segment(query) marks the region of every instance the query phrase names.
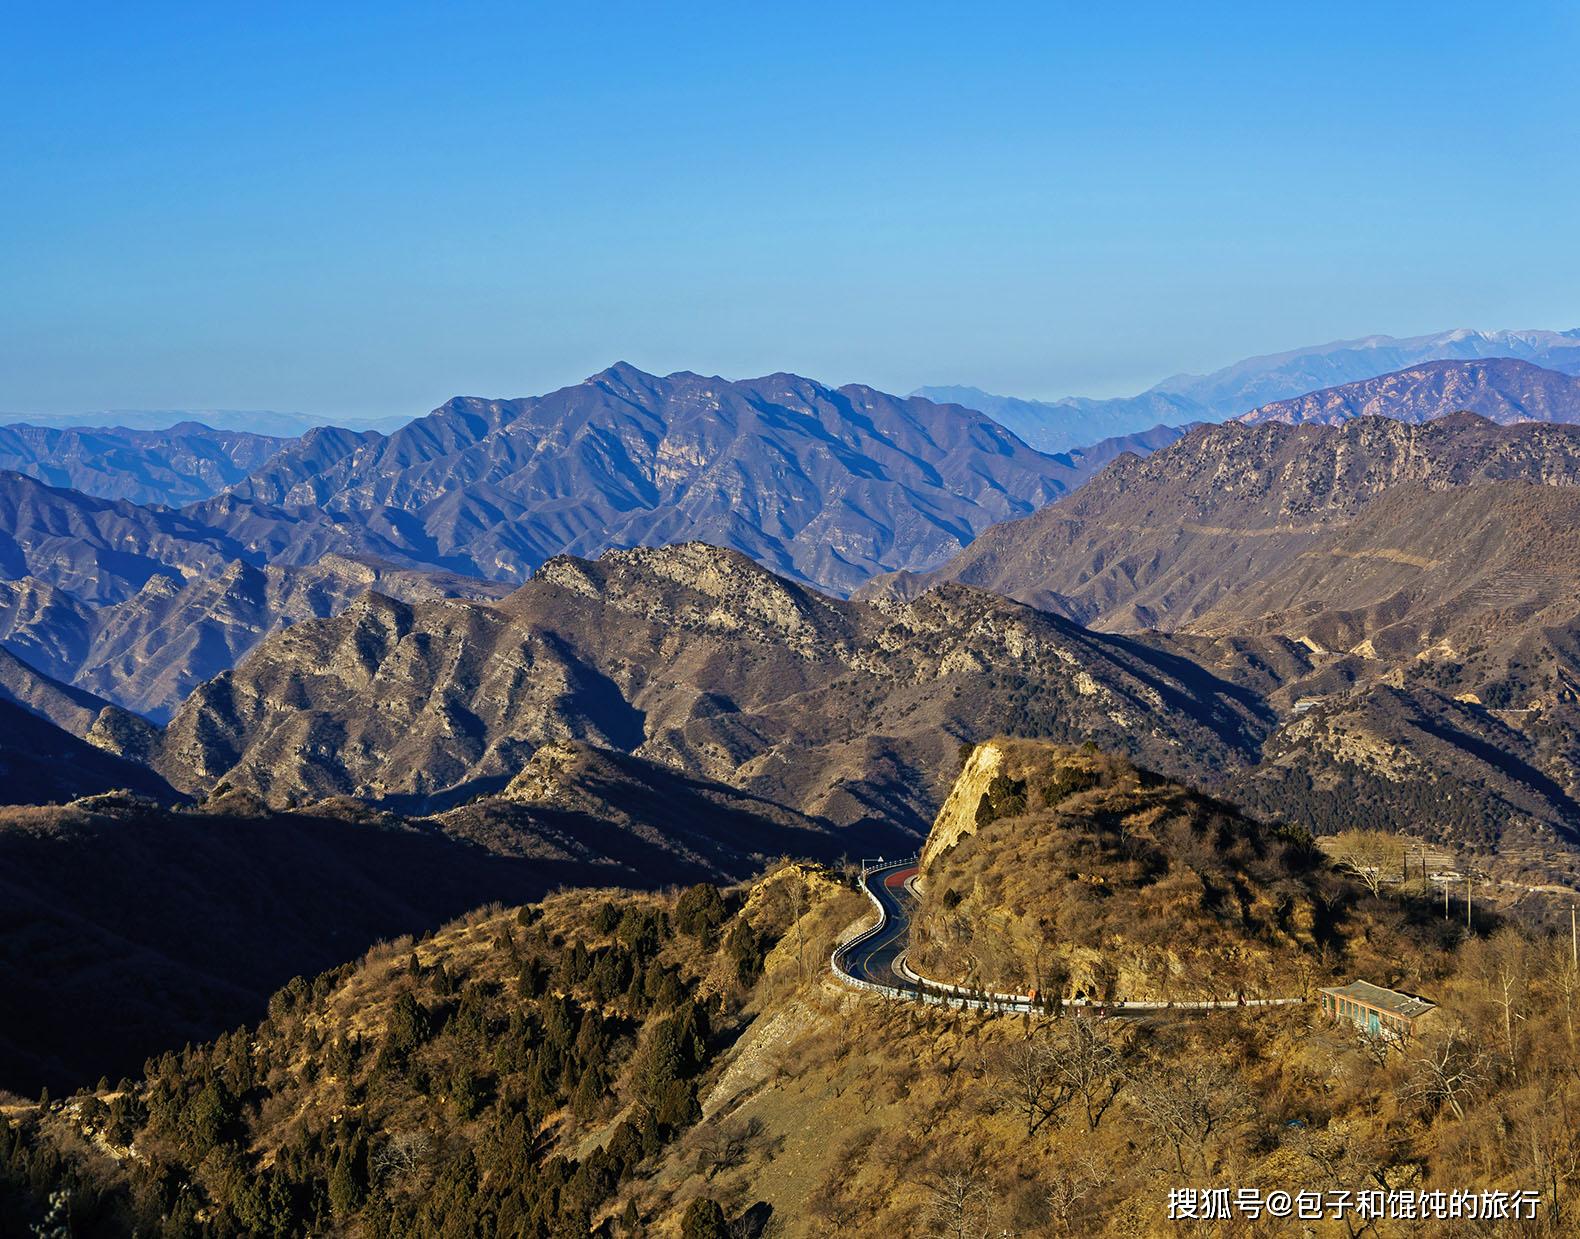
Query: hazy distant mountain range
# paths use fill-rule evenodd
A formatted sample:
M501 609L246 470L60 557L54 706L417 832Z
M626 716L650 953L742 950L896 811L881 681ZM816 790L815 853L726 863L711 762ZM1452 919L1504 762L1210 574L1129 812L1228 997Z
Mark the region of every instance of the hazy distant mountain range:
M54 428L22 423L0 426L0 470L15 470L57 487L67 487L101 498L176 506L205 499L242 480L279 451L291 438L204 426L194 422L184 422L162 430L115 428Z
M1566 374L1580 374L1580 330L1480 331L1459 329L1417 337L1371 336L1249 358L1206 375L1179 374L1134 397L1107 399L1072 397L1048 402L998 396L970 387L922 387L913 394L957 403L989 413L1033 446L1050 452L1107 437L1137 432L1156 425L1226 420L1270 403L1408 368L1427 361L1514 358Z
M284 438L297 437L316 427L331 426L357 430L393 431L412 419L409 415L400 414L369 418L345 417L265 410L135 410L122 409L59 414L13 412L0 414L0 424L22 424L53 429L84 428L118 428L143 431L164 431L190 423L218 430L245 432Z
M1566 374L1507 357L1482 361L1450 361L1430 362L1386 375L1306 394L1291 400L1268 403L1237 419L1250 424L1268 422L1336 424L1371 414L1409 423L1421 423L1462 411L1473 412L1499 424L1522 422L1580 423L1580 376Z

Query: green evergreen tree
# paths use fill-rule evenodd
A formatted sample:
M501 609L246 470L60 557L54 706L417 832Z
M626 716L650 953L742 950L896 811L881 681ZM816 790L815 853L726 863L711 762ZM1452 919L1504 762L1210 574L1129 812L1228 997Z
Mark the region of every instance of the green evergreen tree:
M683 1215L681 1233L682 1239L730 1239L730 1233L727 1219L721 1206L709 1197L694 1200Z
M601 1070L595 1066L584 1071L571 1102L575 1116L584 1120L594 1118L603 1107L606 1093Z
M330 1206L336 1217L343 1219L355 1213L365 1200L365 1184L359 1182L350 1151L343 1146L337 1157L329 1178L328 1187Z
M677 929L691 937L706 938L727 918L728 913L719 890L713 885L704 883L688 888L677 900L674 923Z

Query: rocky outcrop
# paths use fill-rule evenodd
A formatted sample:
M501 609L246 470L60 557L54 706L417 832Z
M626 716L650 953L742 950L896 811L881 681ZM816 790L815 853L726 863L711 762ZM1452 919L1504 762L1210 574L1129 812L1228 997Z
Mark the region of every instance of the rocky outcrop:
M992 781L1003 769L1005 756L1002 744L991 741L973 747L936 817L921 852L920 867L924 874L934 859L977 829L979 807Z
M974 749L927 843L922 903L912 922L908 958L922 975L1003 991L1112 1002L1116 998L1160 1001L1279 996L1297 985L1322 934L1332 935L1331 909L1352 904L1359 892L1335 881L1319 851L1299 832L1259 823L1222 802L1092 749L999 738Z
M559 558L529 584L498 604L452 601L403 605L371 595L336 619L300 623L265 640L239 667L199 687L170 722L160 768L195 792L225 781L280 801L340 794L426 798L447 796L466 786L531 788L533 755L545 746L576 740L662 762L845 824L890 822L920 835L946 789L937 780L962 736L1031 729L1068 738L1105 737L1165 768L1248 761L1268 721L1236 691L1148 642L1112 641L991 595L955 587L899 607L834 601L767 572L739 553L696 545L610 553L596 562Z

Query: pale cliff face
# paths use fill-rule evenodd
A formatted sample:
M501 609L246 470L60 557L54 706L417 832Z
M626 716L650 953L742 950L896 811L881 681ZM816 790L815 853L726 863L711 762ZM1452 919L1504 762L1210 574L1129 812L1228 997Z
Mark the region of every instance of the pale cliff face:
M1004 765L1005 754L1002 748L990 741L976 746L956 780L933 824L921 854L920 867L924 873L936 857L976 830L978 806L991 781Z

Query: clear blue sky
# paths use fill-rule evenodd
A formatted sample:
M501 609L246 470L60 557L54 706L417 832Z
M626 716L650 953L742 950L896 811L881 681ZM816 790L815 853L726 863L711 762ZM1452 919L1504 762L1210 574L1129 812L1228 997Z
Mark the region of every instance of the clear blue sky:
M54 412L107 408L274 408L349 415L420 412L452 394L521 395L572 382L618 358L661 373L683 368L738 377L781 369L895 389L955 381L1020 395L1118 394L1256 353L1362 333L1580 325L1580 5L1525 4L1128 5L382 4L6 4L0 13L0 410Z

